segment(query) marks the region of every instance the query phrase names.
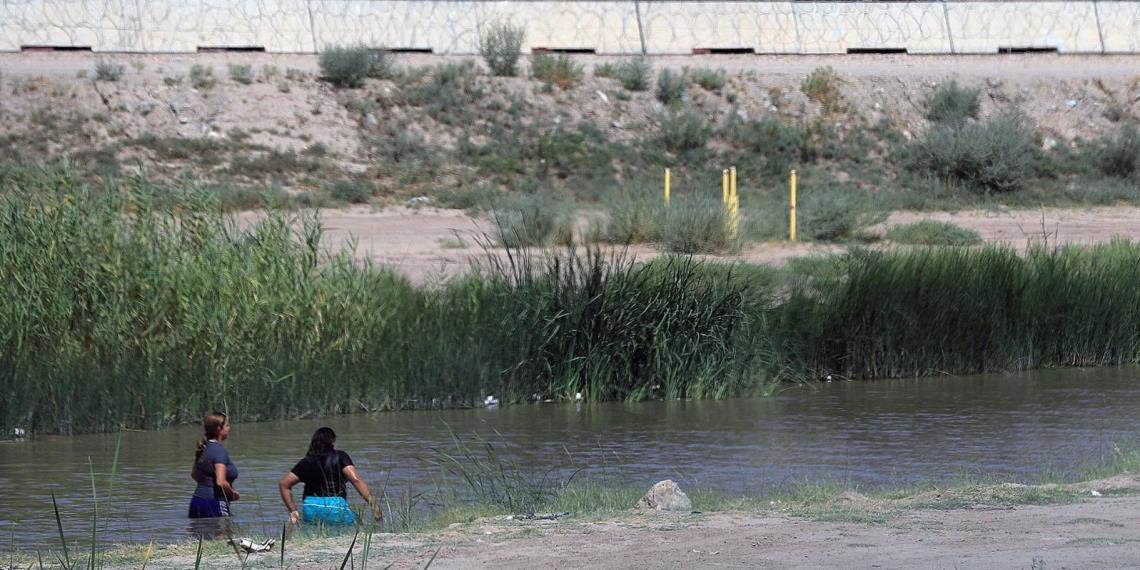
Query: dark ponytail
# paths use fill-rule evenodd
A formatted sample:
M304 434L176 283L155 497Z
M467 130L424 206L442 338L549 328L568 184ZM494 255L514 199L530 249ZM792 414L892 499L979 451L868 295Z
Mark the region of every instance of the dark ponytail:
M212 439L216 439L228 421L225 413L215 411L207 414L203 420L204 437L197 443L196 451L195 462L199 461L204 452L207 441Z

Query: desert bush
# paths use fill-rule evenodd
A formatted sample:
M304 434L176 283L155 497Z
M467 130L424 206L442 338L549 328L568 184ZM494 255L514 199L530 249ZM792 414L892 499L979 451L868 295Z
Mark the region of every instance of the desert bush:
M583 75L583 67L565 54L561 54L556 57L548 54L536 54L531 61L531 74L535 79L556 85L563 90L573 88L580 81Z
M885 234L886 239L899 244L934 246L967 246L982 244L982 236L975 230L961 227L950 223L933 220L923 220L915 223L893 226Z
M677 105L681 103L684 97L687 83L687 79L684 73L679 73L667 68L661 71L658 75L656 96L657 100L666 105Z
M798 226L797 230L798 234L817 241L849 241L863 237L863 230L886 219L887 212L867 193L858 189L842 188L817 188L809 190L806 187L797 200Z
M479 51L493 76L515 76L518 72L518 62L522 54L522 48L525 38L525 30L522 26L509 23L499 22L490 25L480 38Z
M816 68L801 82L801 91L811 100L819 104L824 114L831 114L844 110L845 105L840 88L842 81L834 69L829 66Z
M120 80L125 73L125 66L108 60L101 60L96 63L95 70L95 81L116 82Z
M475 64L469 60L464 62L440 64L430 69L428 81L415 84L406 89L404 95L408 104L419 107L426 107L429 115L439 122L450 125L466 125L475 118L474 106L483 98L483 93L477 84L478 70Z
M635 57L616 63L608 63L594 67L594 76L612 78L618 80L627 91L646 91L649 87L649 81L652 71L649 61L642 57Z
M216 80L214 76L212 67L196 64L192 66L189 74L191 86L196 89L201 90L205 90L213 88L216 84Z
M353 88L362 86L366 78L389 78L392 72L392 65L388 56L382 51L371 49L363 44L356 44L356 46L331 46L320 52L320 77L337 87ZM290 73L286 73L286 78L290 78Z
M707 91L714 92L719 91L726 83L726 76L724 70L714 70L706 68L698 68L686 72L694 84L698 85Z
M1033 140L1033 134L1021 116L1013 113L993 117L985 122L935 127L907 147L902 156L905 165L913 171L929 173L948 181L962 184L971 190L988 193L1017 191L1037 170L1039 151Z
M705 146L711 134L711 128L704 118L693 112L681 112L677 113L665 113L660 116L659 142L664 149L670 152L677 153L699 149Z
M1091 158L1090 162L1096 165L1103 174L1122 178L1134 177L1140 175L1140 130L1135 123L1128 122L1123 125L1115 136L1105 137L1088 151Z
M353 204L365 204L371 199L372 193L367 184L361 180L338 180L328 186L328 192L331 198L338 201Z
M955 124L962 123L971 118L977 118L979 111L979 90L964 88L959 85L956 80L951 80L940 85L926 97L923 103L924 113L927 119L935 123L944 124Z
M739 244L738 239L732 234L727 222L726 210L719 197L701 196L677 196L668 207L661 206L655 209L655 228L657 232L657 241L668 251L682 254L715 253L732 250Z
M244 85L249 85L253 83L254 79L254 74L251 65L243 64L229 64L228 69L230 79L237 83Z
M785 174L796 162L802 158L808 146L810 136L808 130L800 126L786 123L775 117L766 116L758 119L743 121L734 119L729 124L727 130L730 140L737 146L758 159L765 174L773 176Z
M524 247L545 245L554 241L560 243L571 243L573 234L573 219L572 212L564 203L545 193L525 194L519 193L501 200L492 209L492 220L494 224L498 243L505 247Z

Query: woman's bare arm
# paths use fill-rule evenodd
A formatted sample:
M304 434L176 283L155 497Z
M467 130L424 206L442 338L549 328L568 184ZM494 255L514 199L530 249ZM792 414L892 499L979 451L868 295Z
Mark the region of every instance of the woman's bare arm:
M300 514L294 504L291 490L300 480L294 473L290 472L284 475L279 483L279 489L280 495L284 503L290 514L290 520L293 524L297 524L300 518Z
M378 503L374 501L370 490L367 484L358 474L354 466L347 466L342 469L342 473L347 481L351 483L365 501L369 504L376 520L382 519L382 512Z
M240 495L231 485L227 478L226 465L222 463L215 463L215 481L217 486L221 488L225 497L231 501L237 501L240 499Z

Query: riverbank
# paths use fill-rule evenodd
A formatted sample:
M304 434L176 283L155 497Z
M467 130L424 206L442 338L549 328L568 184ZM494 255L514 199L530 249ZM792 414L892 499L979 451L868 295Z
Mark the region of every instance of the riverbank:
M413 533L375 533L370 536L367 566L399 568L540 567L643 567L742 566L779 568L832 566L1043 568L1047 567L1120 568L1140 564L1140 478L1134 473L1078 483L1037 485L981 484L862 494L837 487L815 487L769 499L694 497L694 514L669 514L617 508L582 509L554 520L531 520L505 515L476 517ZM286 542L285 563L290 568L324 568L337 565L348 556L354 566L361 563L363 536L347 536ZM155 549L148 568L192 567L197 557L196 543ZM224 567L243 562L222 543L206 544L201 567ZM147 547L122 547L108 555L106 568L137 567ZM252 568L279 566L282 553L278 550L249 557L245 562Z

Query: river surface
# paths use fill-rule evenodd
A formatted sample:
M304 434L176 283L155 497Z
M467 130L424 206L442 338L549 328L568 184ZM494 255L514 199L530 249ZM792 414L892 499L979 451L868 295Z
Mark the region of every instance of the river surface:
M313 430L325 424L338 431L338 447L349 452L374 489L385 482L389 496L435 492L443 482L428 460L438 456L432 449L454 449L453 433L466 437L476 432L529 472L563 474L583 467L582 477L605 477L620 484L644 487L669 477L686 487L714 488L730 492L756 492L800 481L834 481L867 488L931 481L950 482L965 475L994 476L1013 481L1029 480L1044 471L1067 472L1105 457L1115 444L1134 446L1140 419L1140 369L1059 370L1020 374L823 384L787 390L776 396L758 399L588 404L552 403L438 412L406 412L234 425L226 444L241 474L235 486L243 496L233 507L238 524L278 529L286 514L277 495L276 482L304 453ZM97 491L104 506L118 434L39 438L0 446L0 547L35 548L56 543L51 493L58 499L66 532L74 538L91 535L91 468L97 473ZM194 485L188 473L200 427L187 426L160 431L123 433L118 471L103 539L113 541L170 541L189 537L186 510Z

